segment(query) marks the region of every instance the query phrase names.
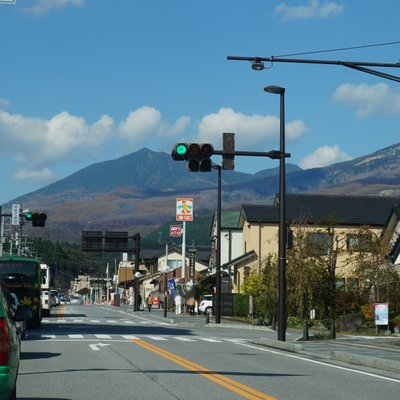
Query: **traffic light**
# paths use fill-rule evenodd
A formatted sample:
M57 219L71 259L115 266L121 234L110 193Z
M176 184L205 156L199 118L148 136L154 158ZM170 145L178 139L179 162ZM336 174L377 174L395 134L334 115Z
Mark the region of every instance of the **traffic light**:
M32 221L32 212L29 212L29 211L25 213L24 216L27 221Z
M32 213L31 215L32 227L45 227L45 223L47 218L47 215L44 213Z
M174 160L187 160L188 149L188 145L185 143L176 143L172 151L171 155Z
M214 148L212 144L206 143L177 143L174 147L172 151L171 155L174 160L188 160L188 169L193 172L210 172L212 169L212 164L211 157L214 153Z

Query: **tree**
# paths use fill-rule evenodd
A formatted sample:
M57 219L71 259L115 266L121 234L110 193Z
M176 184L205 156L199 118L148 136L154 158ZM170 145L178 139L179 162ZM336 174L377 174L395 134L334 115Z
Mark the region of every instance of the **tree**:
M348 237L349 259L352 264L354 275L358 282L358 289L362 295L372 303L377 303L386 302L390 304L390 311L400 313L400 278L392 263L387 258L390 247L390 243L384 240L379 233L367 227L362 227L356 230Z
M291 305L291 311L307 321L310 308L316 309L319 319L329 318L331 322L331 337L335 339L335 320L338 316L337 299L337 291L338 265L344 268L347 261L344 257L345 247L345 234L338 229L339 221L333 216L317 223L318 228L308 225L303 220L291 226L295 236L293 249L288 254L288 289Z
M310 317L310 309L323 309L321 302L323 298L321 288L321 283L323 272L319 266L314 263L313 259L309 257L310 253L310 246L307 237L310 229L299 226L296 230L296 244L292 249L288 251L287 258L287 284L288 294L287 298L288 304L288 314L294 316L298 316L304 321L308 321Z
M269 255L263 262L264 266L261 275L254 273L248 276L245 280L243 286L243 291L245 294L253 296L254 317L259 319L263 322L271 322L276 318L277 310L278 276L277 278L278 271L277 267L278 261L276 256Z

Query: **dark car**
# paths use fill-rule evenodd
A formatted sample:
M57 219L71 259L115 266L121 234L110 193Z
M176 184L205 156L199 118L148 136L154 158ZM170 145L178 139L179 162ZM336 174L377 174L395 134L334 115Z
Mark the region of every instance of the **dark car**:
M4 286L2 281L0 281L0 399L9 400L16 399L16 386L20 357L20 337L16 323L18 321L25 321L32 318L32 311L28 309L21 309L18 306L14 313L11 296Z

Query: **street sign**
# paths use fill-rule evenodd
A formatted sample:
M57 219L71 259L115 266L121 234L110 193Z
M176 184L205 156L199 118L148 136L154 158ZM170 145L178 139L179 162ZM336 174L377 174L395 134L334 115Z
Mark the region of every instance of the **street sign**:
M189 249L189 276L190 278L194 278L195 276L195 271L196 255L196 251L198 250L193 249Z
M193 199L191 198L177 198L176 201L176 220L179 221L193 221Z
M128 249L128 232L120 232L106 231L105 234L104 251L127 251Z
M85 251L102 251L103 247L103 232L101 231L82 231L82 250Z
M170 225L169 234L170 237L181 237L182 235L182 226L180 225Z
M375 306L375 325L388 325L389 323L389 317L388 319L389 314L388 303L376 303Z
M20 204L12 204L12 214L11 225L19 225L20 223L20 208L21 208Z

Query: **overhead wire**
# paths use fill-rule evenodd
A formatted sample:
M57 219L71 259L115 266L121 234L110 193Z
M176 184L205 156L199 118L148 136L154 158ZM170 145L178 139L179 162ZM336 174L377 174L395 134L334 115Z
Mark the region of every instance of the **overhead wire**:
M383 43L371 44L355 46L339 48L320 50L304 52L296 53L286 54L275 56L273 57L287 57L304 55L315 54L331 52L340 51L352 50L365 48L378 47L391 45L400 44L400 41L394 41L392 42L385 42Z

